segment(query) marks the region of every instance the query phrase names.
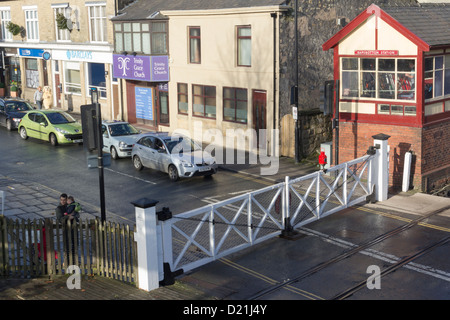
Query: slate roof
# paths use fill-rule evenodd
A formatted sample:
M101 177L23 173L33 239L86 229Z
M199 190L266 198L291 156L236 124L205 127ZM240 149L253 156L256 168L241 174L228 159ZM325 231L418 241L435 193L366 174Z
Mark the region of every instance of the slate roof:
M382 9L409 30L431 46L450 45L450 4L422 4L421 6L415 7L383 7Z
M117 16L110 20L116 21L139 20L148 19L150 15L158 11L177 10L208 10L217 9L240 8L271 6L280 6L286 4L287 0L137 0L119 12Z

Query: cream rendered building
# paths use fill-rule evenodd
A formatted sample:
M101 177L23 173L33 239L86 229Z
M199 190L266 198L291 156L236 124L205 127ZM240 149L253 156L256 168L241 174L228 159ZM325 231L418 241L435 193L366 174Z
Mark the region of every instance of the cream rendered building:
M151 83L135 82L123 79L127 101L125 117L132 122L136 108L134 100L128 98L135 93L130 86L146 86L154 88L156 97L161 90L161 85L166 85L167 103L154 98L153 113L155 117L151 125L155 130L173 132L177 130L185 130L193 137L204 142L218 142L205 140L207 129L214 129L222 134L224 145L228 130L239 131L248 137L257 132L260 147L265 148L272 153L273 141L278 143L279 134L271 129L279 129L278 80L278 60L279 25L280 15L288 9L283 5L284 1L235 1L231 3L224 1L213 1L204 7L199 4L178 4L172 1L140 1L130 7L113 19L114 23L160 20L167 22L167 36L169 81L165 83ZM239 149L250 150L247 139L245 144L234 145ZM160 117L167 109L168 114L163 124ZM121 53L116 46L115 53ZM267 129L266 133L259 129ZM140 122L138 116L135 121ZM276 134L273 140L272 133Z

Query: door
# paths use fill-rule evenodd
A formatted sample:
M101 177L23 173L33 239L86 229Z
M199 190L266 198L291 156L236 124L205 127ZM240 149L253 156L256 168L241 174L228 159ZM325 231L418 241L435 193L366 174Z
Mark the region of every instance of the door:
M256 131L258 148L265 148L266 134L265 130L266 128L266 109L267 105L266 98L266 91L260 90L253 90L252 94L253 108L253 129Z
M59 63L60 62L55 60L54 62L53 60L54 83L53 94L53 103L57 108L61 108L61 90L62 86L60 80Z

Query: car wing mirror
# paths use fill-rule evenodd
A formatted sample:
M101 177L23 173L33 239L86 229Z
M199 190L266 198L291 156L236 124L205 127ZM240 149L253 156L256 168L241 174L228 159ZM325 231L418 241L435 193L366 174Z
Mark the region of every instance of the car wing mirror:
M41 121L40 125L45 127L48 125L46 123L42 122Z

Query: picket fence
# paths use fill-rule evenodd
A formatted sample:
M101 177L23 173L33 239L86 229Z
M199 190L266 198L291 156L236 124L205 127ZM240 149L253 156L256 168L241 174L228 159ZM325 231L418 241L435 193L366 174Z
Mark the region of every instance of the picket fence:
M137 266L136 243L134 239L134 230L130 230L130 226L107 222L102 222L98 219L92 220L83 220L74 223L60 224L51 219L14 220L0 215L0 276L7 276L28 278L46 275L60 275L73 273L74 268L69 266L76 266L82 275L97 275L115 279L132 284L137 284Z

